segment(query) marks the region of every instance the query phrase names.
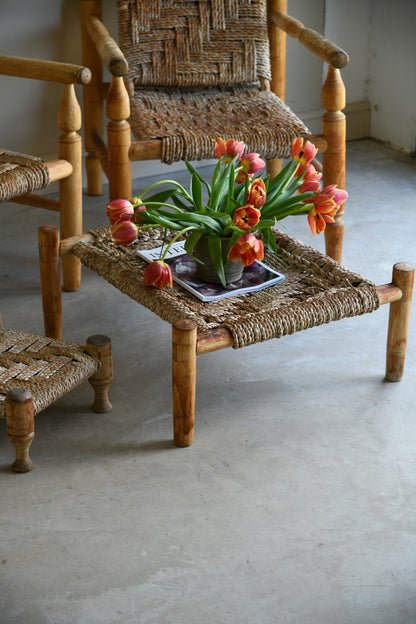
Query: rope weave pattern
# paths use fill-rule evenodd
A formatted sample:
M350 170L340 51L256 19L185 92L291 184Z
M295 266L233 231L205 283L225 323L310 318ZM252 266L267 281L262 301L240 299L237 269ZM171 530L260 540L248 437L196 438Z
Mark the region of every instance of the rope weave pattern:
M114 246L109 227L91 231L95 238L93 243L79 242L73 249L73 253L87 266L103 277L121 291L151 310L170 324L182 318L189 318L195 321L200 330L209 330L222 326L232 333L234 349L286 335L340 319L372 312L379 307L380 301L374 285L361 276L343 267L327 256L276 229L275 234L279 252L275 254L266 253L265 262L287 277L283 282L258 292L250 293L208 303L201 302L176 284L173 289L160 290L145 286L142 279L146 263L137 256L136 249L158 247L162 242L162 232L156 229L140 232L139 239L128 247Z
M266 0L119 0L119 43L129 63L129 78L134 86L134 94L131 99L131 125L136 140L162 139L163 147L162 161L169 163L184 159L197 160L214 157L214 142L217 137L238 139L246 143L249 151L259 152L267 159L289 157L292 140L301 135L308 134L308 129L273 92L260 90L260 79L270 79Z
M87 354L82 346L70 342L58 341L48 338L7 329L0 329L0 418L5 418L5 397L10 390L17 387L24 387L30 390L33 400L35 413L40 412L57 399L63 396L86 380L99 369L99 362Z
M177 87L229 85L254 82L261 77L270 79L270 71L266 5L264 0L119 0L119 42L129 64L129 77L135 85L157 87Z
M42 160L37 157L0 149L0 201L3 202L30 192L36 191L49 185L49 172Z
M131 126L136 139L153 139L163 137L163 147L162 160L168 164L181 159L192 160L200 160L214 157L215 138L220 137L225 139L234 138L246 143L248 152L257 152L268 160L276 157L287 158L290 154L290 148L295 138L308 133L308 129L280 99L270 91L262 91L257 84L238 87L182 92L178 90L159 91L137 90L131 102Z

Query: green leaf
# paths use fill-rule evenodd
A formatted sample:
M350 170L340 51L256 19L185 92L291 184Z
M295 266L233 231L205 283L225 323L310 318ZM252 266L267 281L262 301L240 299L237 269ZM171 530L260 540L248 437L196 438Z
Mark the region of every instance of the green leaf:
M215 238L209 237L208 244L210 251L211 258L222 285L225 287L226 285L224 266L222 258L222 252L221 239L216 237Z
M154 203L158 202L162 204L164 203L174 195L177 191L177 189L173 188L171 189L166 189L165 191L161 191L148 197L144 200L142 200L145 205L150 202Z
M276 253L277 251L277 245L272 231L270 227L266 227L268 228L263 229L263 236L266 244L268 248L272 253Z
M185 164L191 174L197 176L201 182L201 183L205 185L207 189L209 194L211 193L211 187L210 185L200 173L200 172L193 167L192 164L185 160Z
M198 211L199 210L203 210L203 200L202 185L200 180L197 175L193 174L191 180L191 194L193 198L194 203Z
M193 250L196 244L200 238L202 234L198 231L193 231L187 238L184 245L185 250L188 254L190 256L197 260L193 255Z

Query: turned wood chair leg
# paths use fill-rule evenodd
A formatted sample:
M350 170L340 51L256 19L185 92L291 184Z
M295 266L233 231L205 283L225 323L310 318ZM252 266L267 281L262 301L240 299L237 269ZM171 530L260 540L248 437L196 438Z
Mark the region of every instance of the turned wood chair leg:
M172 377L174 442L177 447L184 447L192 445L194 431L195 409L196 375L196 360L197 326L191 319L180 319L172 325Z
M327 148L323 155L323 186L334 184L345 190L346 139L346 118L342 110L345 106L345 88L341 76L340 71L329 64L328 73L322 90L322 101L325 111L322 122L323 135L327 141ZM338 262L342 261L344 226L342 218L344 207L340 206L334 224L328 224L325 233L326 253Z
M73 171L70 176L61 180L59 184L60 206L60 234L62 238L77 236L83 233L82 212L83 208L82 185L82 141L80 136L77 132L81 126L81 110L76 97L73 83L64 86L64 91L58 114L58 125L62 133L59 139L59 156L71 163ZM79 289L81 284L81 262L74 256L68 256L62 260L63 272L63 288L68 291L75 291Z
M109 411L113 408L108 396L108 390L113 378L112 347L111 340L107 336L101 335L93 335L88 338L86 342L86 350L88 354L100 361L101 367L93 376L89 378L89 382L93 388L95 395L94 402L91 408L94 412L101 413Z
M41 226L38 231L40 272L45 334L46 336L57 339L62 339L62 312L61 289L60 258L59 248L60 242L59 231L56 226Z
M120 198L131 200L132 196L132 183L131 162L129 156L129 149L131 142L131 132L130 125L127 120L130 116L130 107L129 96L122 77L113 77L110 84L106 102L106 110L109 121L107 125L108 157L108 165L109 197L110 201Z
M104 119L103 114L103 63L88 32L87 23L89 16L93 15L102 20L102 0L81 0L81 31L83 64L91 70L92 76L90 83L83 86L84 118L84 139L86 154L85 165L87 180L87 191L89 195L103 195L103 172L94 140L94 135L103 136Z
M393 382L401 381L403 375L406 353L413 291L415 274L415 270L413 266L407 263L396 263L393 268L392 283L400 288L402 292L402 298L390 304L387 344L386 367L386 380Z
M15 449L17 457L12 465L13 470L20 473L27 472L33 469L34 465L29 455L29 450L34 437L34 408L31 393L26 388L15 388L8 393L5 402L8 437Z

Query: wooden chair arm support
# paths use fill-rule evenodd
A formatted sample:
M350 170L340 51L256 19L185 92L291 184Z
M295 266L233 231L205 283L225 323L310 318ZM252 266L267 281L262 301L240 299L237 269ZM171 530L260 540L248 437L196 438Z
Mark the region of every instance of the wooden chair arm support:
M128 69L128 63L123 53L111 35L98 17L91 15L86 19L86 24L89 35L96 48L96 49L104 64L112 75L117 77L126 76Z
M50 81L71 84L81 84L85 85L89 83L91 79L91 72L87 67L71 64L45 60L12 56L4 55L0 55L0 74L38 80Z
M300 43L310 51L323 60L336 68L340 69L346 66L349 61L349 57L347 53L335 44L316 31L309 28L305 27L303 23L284 12L279 10L272 10L269 14L269 19L271 23L280 28L288 35L299 40Z

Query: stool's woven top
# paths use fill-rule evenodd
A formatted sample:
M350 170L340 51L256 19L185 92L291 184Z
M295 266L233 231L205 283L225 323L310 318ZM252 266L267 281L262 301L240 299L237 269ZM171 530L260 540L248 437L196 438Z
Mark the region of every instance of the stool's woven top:
M82 346L69 342L55 340L48 338L7 329L0 329L0 417L5 417L5 396L13 388L24 387L30 390L33 398L35 413L39 412L87 379L97 371L100 365L98 361L87 354Z
M237 348L289 334L325 323L374 311L381 304L374 285L360 275L351 271L315 249L276 229L275 233L278 249L276 254L266 252L265 263L287 276L284 281L261 291L249 293L207 303L198 300L176 283L173 289L160 290L145 285L142 279L146 264L136 253L138 248L152 248L162 244L162 232L156 228L140 232L139 237L134 243L126 247L113 245L110 228L101 228L92 231L94 242L81 242L76 244L72 251L83 263L103 277L121 291L156 313L162 319L171 323L182 318L193 319L200 330L210 330L221 326L227 328L233 336L233 346Z
M49 182L49 172L42 160L34 156L13 152L0 148L0 201L4 202L27 193L39 190L47 186Z

